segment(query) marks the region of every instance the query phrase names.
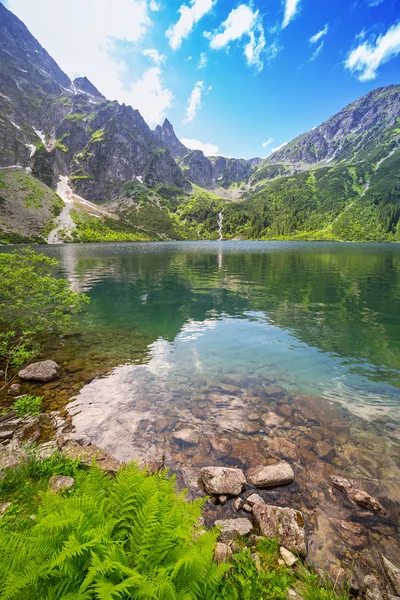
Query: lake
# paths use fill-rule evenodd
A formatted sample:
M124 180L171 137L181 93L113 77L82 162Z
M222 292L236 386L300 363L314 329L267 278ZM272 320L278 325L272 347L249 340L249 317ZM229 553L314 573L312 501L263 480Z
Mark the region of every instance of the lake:
M266 500L300 508L309 518L309 534L317 563L322 543L325 556L344 559L350 547L353 552L372 544L394 558L400 552L398 524L400 491L399 446L400 403L400 246L392 244L355 244L283 242L231 242L177 242L130 244L57 245L39 248L60 261L60 272L76 290L85 291L92 300L79 322L75 335L65 337L61 348L54 347L54 357L61 362L66 373L57 392L64 404L75 394L67 406L75 428L120 460L140 459L145 462L160 460L178 475L178 481L196 495L196 468L220 463L245 468L287 459L295 465L296 482L287 488L263 492ZM327 480L331 473L357 478L367 490L386 502L390 517L359 516L350 503L340 504ZM210 506L211 515L233 512L228 506ZM180 440L181 429L192 429L192 439Z

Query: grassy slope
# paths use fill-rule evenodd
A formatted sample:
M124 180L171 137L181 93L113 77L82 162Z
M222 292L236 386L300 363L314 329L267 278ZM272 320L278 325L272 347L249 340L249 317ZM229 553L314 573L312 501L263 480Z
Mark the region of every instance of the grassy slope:
M0 170L0 243L44 242L53 225L53 221L60 213L64 204L57 194L30 174L20 169Z

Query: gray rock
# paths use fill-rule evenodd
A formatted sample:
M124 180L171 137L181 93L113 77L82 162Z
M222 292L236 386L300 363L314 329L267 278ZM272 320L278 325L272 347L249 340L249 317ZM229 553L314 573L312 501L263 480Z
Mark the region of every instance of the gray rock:
M57 373L60 367L55 361L51 360L47 360L34 363L21 370L18 374L21 379L29 381L34 381L47 382L57 378Z
M243 508L244 504L243 500L239 497L238 497L234 500L233 505L233 509L237 512L238 512Z
M378 581L376 577L372 574L365 576L364 581L365 591L364 589L365 600L383 600L382 592Z
M66 476L52 476L49 481L49 487L51 492L55 494L61 490L65 490L71 488L75 482L74 478Z
M21 385L17 383L13 383L15 384L11 384L8 390L8 394L11 395L16 396L20 394L21 390Z
M390 561L386 557L382 556L383 566L385 573L389 580L396 594L396 595L400 596L400 568L396 566Z
M172 436L175 441L181 442L188 445L197 445L200 439L198 434L194 430L189 428L185 428L176 432L174 432Z
M291 508L284 508L276 506L264 505L257 504L253 506L253 514L262 534L266 537L271 538L276 538L280 544L292 552L304 556L306 555L305 533L303 516L301 512Z
M232 552L228 545L220 542L216 543L216 547L214 555L214 560L218 563L225 563L230 562L230 561L232 557Z
M252 494L246 498L246 503L252 507L256 504L258 504L265 505L265 501L263 499L259 494L255 493Z
M334 486L348 496L354 503L367 510L385 515L386 511L380 502L366 491L356 488L348 479L332 475L331 480Z
M286 565L291 567L292 566L298 561L298 557L295 556L292 552L285 548L285 547L281 546L280 549L280 554L282 558Z
M292 468L289 463L284 461L271 465L258 467L250 469L246 474L248 483L254 487L268 489L286 485L292 483L294 479L294 473Z
M200 475L206 490L209 494L239 496L246 484L246 479L243 473L240 469L236 469L223 467L205 467L200 470Z
M239 536L246 536L251 532L253 528L252 524L250 520L245 518L234 518L236 519L217 520L214 525L221 528L220 541L236 539Z
M200 473L200 469L189 467L183 467L181 469L185 485L185 486L193 491L200 491L201 489Z

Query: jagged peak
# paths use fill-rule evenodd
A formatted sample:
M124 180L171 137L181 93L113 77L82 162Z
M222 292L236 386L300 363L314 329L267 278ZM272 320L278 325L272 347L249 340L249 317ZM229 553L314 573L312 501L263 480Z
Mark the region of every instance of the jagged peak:
M101 99L105 98L98 90L90 81L86 76L80 77L74 79L73 83L77 91L82 92L95 98Z

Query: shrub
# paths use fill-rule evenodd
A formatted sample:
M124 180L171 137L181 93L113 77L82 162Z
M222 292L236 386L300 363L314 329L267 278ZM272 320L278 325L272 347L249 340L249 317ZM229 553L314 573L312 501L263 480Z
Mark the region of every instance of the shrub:
M43 397L35 396L31 395L27 395L22 397L15 401L13 405L13 409L17 412L18 417L23 418L27 416L35 416L39 414L42 401L43 401Z
M140 598L173 600L208 599L215 598L214 592L228 566L214 563L213 556L217 531L201 532L198 522L205 499L186 502L184 493L176 494L174 477L168 479L165 473L149 474L132 464L122 468L115 478L111 478L94 465L88 472L79 472L72 492L60 496L45 492L33 526L25 532L7 532L0 540L0 595L3 600L98 599L106 600Z

